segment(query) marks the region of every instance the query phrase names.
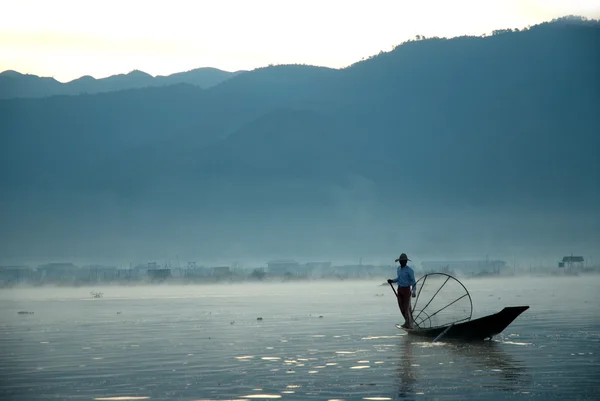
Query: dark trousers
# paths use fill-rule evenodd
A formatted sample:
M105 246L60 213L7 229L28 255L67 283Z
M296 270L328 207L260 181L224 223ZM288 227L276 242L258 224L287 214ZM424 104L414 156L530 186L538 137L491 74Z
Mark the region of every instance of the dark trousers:
M410 287L398 287L397 292L398 300L398 304L401 312L404 318L406 323L410 324L412 323L411 302L411 291Z

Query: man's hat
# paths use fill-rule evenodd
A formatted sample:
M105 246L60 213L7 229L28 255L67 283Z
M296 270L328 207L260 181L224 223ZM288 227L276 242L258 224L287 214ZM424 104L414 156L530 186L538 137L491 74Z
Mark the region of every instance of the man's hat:
M410 261L405 253L402 253L399 258L394 261L397 262L404 260L405 261Z

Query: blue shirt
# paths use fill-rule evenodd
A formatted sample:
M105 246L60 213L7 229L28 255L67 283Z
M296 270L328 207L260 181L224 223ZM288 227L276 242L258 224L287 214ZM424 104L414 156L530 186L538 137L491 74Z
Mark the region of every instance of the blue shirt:
M412 286L414 291L416 291L416 282L413 269L407 265L403 268L400 266L397 267L397 276L394 280L393 278L391 282L398 283L398 287L407 287Z

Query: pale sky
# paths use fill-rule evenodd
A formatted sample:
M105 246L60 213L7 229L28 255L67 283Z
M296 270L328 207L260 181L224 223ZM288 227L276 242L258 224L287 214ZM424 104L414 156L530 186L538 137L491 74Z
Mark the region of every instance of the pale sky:
M230 71L255 68L272 64L300 63L340 68L382 51L390 51L393 46L418 35L449 37L467 34L481 35L497 29L525 27L566 15L579 15L600 20L600 0L362 0L199 0L195 1L173 0L163 1L141 0L2 0L0 7L0 71L11 70L43 76L51 76L63 82L87 75L99 78L138 69L154 75L165 75L201 67L214 67Z

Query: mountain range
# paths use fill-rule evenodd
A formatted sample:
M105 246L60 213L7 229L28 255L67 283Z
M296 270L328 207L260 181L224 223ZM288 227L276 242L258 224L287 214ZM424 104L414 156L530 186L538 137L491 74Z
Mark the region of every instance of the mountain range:
M142 71L134 70L127 74L120 74L100 79L96 79L88 75L65 83L60 82L53 78L20 73L12 70L8 70L0 73L0 99L46 97L56 95L74 95L87 93L91 94L129 89L171 85L183 83L194 85L203 88L214 86L245 71L229 72L214 68L200 68L164 76L153 76Z
M271 66L238 74L207 88L185 83L90 94L0 100L0 217L3 221L0 237L5 257L69 258L80 257L160 258L168 256L262 260L267 258L342 259L389 256L390 264L401 251L418 258L532 257L551 260L572 252L594 254L600 241L600 87L599 22L568 18L537 25L521 31L504 30L485 37L433 38L411 41L340 70L298 64Z

